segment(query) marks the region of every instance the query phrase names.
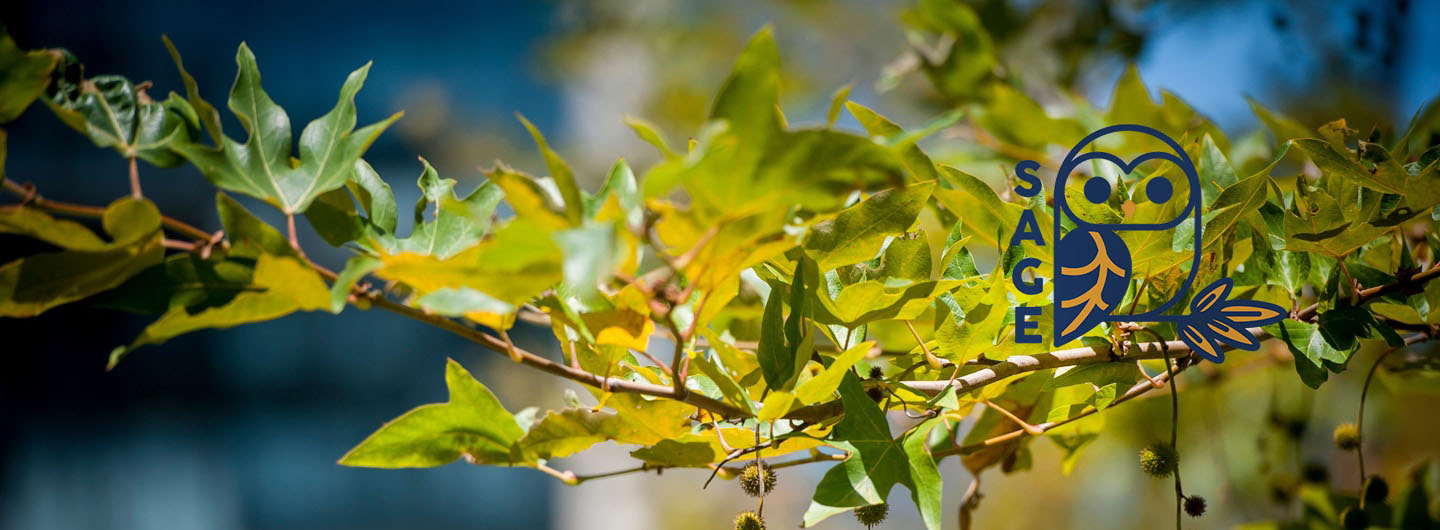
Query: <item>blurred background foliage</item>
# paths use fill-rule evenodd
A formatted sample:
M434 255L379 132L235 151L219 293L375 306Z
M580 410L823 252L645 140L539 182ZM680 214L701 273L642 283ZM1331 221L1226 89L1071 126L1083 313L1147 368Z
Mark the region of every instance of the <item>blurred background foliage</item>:
M850 97L912 128L954 107L994 107L1017 89L1046 109L1104 108L1127 65L1133 63L1152 91L1169 91L1214 121L1233 141L1257 130L1246 96L1313 126L1341 117L1360 132L1402 126L1439 88L1440 2L1147 1L981 1L957 11L937 2L580 1L531 3L295 3L266 0L240 5L203 5L141 0L111 6L19 1L0 6L0 19L23 47L66 46L85 59L90 72L120 72L173 90L180 85L158 36L165 32L179 45L203 88L230 85L234 45L245 40L261 59L270 93L299 119L317 116L333 104L332 81L370 58L376 64L357 102L363 124L403 109L407 115L365 155L382 175L412 175L421 154L468 190L497 157L526 170L543 166L512 112L521 112L545 131L592 189L617 154L644 168L655 156L624 125L626 115L654 121L677 142L700 125L712 95L747 37L763 24L774 24L785 68L782 103L792 124L823 123L832 91L851 85ZM532 471L452 466L436 470L383 471L337 467L331 463L377 425L418 403L444 400L435 369L446 356L462 361L505 402L560 407L567 385L515 366L433 329L373 312L297 316L247 328L182 336L105 374L105 353L144 326L138 318L69 305L32 320L0 320L7 364L0 376L0 528L721 528L742 501L734 487L700 491L698 473L678 472L568 488ZM1314 393L1304 388L1287 365L1234 363L1224 381L1181 394L1187 489L1207 494L1212 512L1189 526L1207 528L1300 515L1302 497L1326 490L1303 478L1357 484L1350 455L1332 449L1329 430L1352 417L1363 370L1348 370ZM1166 434L1168 402L1149 399L1106 413L1109 431L1067 475L1050 444L1035 444L1031 471L989 481L978 527L1148 527L1166 523L1171 513L1169 487L1134 472L1134 448ZM12 125L7 174L39 183L52 197L99 204L124 192L124 164L37 110ZM1433 414L1440 392L1392 399L1383 380L1371 397L1366 447L1378 472L1397 479L1439 447ZM172 215L215 230L209 183L187 168L147 172L147 194ZM974 166L998 184L1000 159L961 126L925 141L936 161ZM822 469L790 469L766 516L773 521L797 521ZM611 470L626 451L615 449L572 462L577 472ZM547 330L521 327L512 333L527 350L554 353ZM941 467L951 486L947 507L969 477L956 461ZM890 528L918 526L913 506L896 501ZM343 258L309 232L301 234L321 260ZM29 253L16 238L0 239L0 258ZM402 204L418 192L405 176L392 183ZM826 527L844 528L854 521L837 518ZM839 126L860 130L847 115ZM1376 351L1357 356L1366 367Z

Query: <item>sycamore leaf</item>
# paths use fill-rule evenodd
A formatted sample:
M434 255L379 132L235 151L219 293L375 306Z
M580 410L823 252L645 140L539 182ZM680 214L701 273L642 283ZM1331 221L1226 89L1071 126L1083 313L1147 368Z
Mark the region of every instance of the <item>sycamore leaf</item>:
M821 222L812 227L803 244L806 253L817 262L820 271L826 271L842 266L870 259L879 253L887 237L904 232L912 225L934 188L934 182L925 182L879 192L856 205L841 211L834 219Z
M578 186L574 175L567 162L549 146L544 137L534 125L521 115L517 114L517 118L521 121L536 143L542 154L551 177L556 184L563 199L565 211L570 224L575 225L579 224L582 220L584 205L583 193Z
M552 459L566 457L601 442L611 440L624 444L655 445L663 440L677 438L690 432L688 416L694 412L694 407L680 402L661 400L652 401L637 394L613 394L605 403L615 412L585 408L571 408L560 411L550 411L533 425L527 433L516 442L516 450L527 459Z
M816 403L829 399L839 386L844 375L850 372L855 363L864 358L867 353L875 346L875 342L861 342L839 354L821 373L802 383L795 388L795 396L803 403Z
M341 465L361 467L396 468L433 467L448 464L464 456L471 462L486 464L517 464L512 448L524 433L513 415L508 412L489 389L475 379L463 366L452 359L447 361L446 382L450 395L449 402L420 406L389 422L344 455L339 461Z
M222 306L208 308L192 314L184 307L173 307L145 329L130 345L118 347L111 353L109 367L113 368L122 358L141 345L162 343L175 336L203 329L223 329L239 325L276 319L297 311L331 310L330 292L316 271L294 258L261 254L256 262L253 278L247 289Z
M292 136L289 116L263 90L254 54L242 43L236 56L239 72L229 98L229 106L250 136L243 144L221 134L218 145L213 147L186 140L175 140L173 148L196 165L207 178L220 188L264 199L288 214L303 213L319 195L344 185L356 162L377 136L397 118L399 114L357 130L354 98L368 74L369 63L351 73L342 86L339 101L331 111L307 125L299 138L300 154L298 162L291 162Z
M174 95L162 103L154 101L143 89L122 76L104 75L86 79L83 68L73 55L65 52L48 91L47 104L62 122L85 135L98 147L114 149L125 157L137 157L157 166L170 167L179 165L183 160L170 150L173 145L189 141L196 132L195 113L188 103Z
M383 253L379 257L381 263L373 273L383 279L401 282L411 287L420 298L442 289L472 289L484 294L486 299L470 298L482 302L479 306L468 308L451 307L449 312L494 311L495 306L487 300L492 299L514 308L556 284L564 277L561 252L550 232L522 219L515 219L496 231L489 239L448 257L418 252Z
M0 24L0 123L7 123L16 119L36 99L44 93L59 58L57 53L45 50L21 50L11 37L7 28Z
M115 201L105 209L101 222L111 241L102 241L82 226L68 221L58 221L43 213L23 208L0 211L0 232L32 237L60 247L62 251L35 254L0 265L0 317L27 317L37 315L53 307L97 294L120 285L128 279L162 260L160 214L151 201L126 197Z
M845 509L885 502L893 485L902 484L910 489L927 527L933 530L940 528L940 479L934 460L925 451L925 439L938 423L933 419L899 440L892 438L887 421L876 403L867 396L858 377L847 372L839 387L845 414L834 428L832 445L848 451L850 457L828 470L818 485L811 505L804 516L804 527L811 527L828 517Z

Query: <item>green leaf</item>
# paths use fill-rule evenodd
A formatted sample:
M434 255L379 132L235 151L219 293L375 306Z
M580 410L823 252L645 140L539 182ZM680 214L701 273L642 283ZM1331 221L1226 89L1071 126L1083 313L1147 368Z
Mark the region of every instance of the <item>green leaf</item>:
M359 255L349 259L344 267L338 274L330 290L331 302L330 308L331 312L338 313L345 307L351 289L361 278L373 271L381 265L381 261L371 256Z
M293 257L299 257L286 237L273 227L261 220L229 196L222 192L217 192L216 201L216 208L227 237L231 243L231 254L255 258L262 254Z
M926 54L920 54L921 68L934 87L950 100L961 101L973 100L979 97L986 82L992 79L998 60L994 43L981 18L974 8L967 4L937 0L925 0L905 15L905 20L908 24L926 30L943 34L953 39L953 43L945 48L942 57L933 58Z
M27 207L0 209L0 233L15 234L40 240L59 247L71 249L99 250L106 247L107 243L84 225L77 222L55 218L41 210Z
M802 383L796 387L794 393L799 400L804 403L816 403L829 399L839 386L844 375L850 372L855 363L864 358L876 344L872 342L861 342L839 354L821 373Z
M1327 369L1331 366L1343 366L1348 360L1351 352L1338 350L1332 347L1323 337L1316 325L1292 320L1285 320L1277 324L1263 328L1272 335L1278 337L1286 344L1294 358L1297 371L1305 385L1318 389L1328 378Z
M315 198L326 192L343 186L363 153L380 133L399 117L398 113L383 121L355 130L356 116L354 98L368 74L369 63L351 73L342 86L339 101L331 111L308 124L302 132L299 143L300 154L298 163L293 163L290 157L292 146L290 119L284 110L273 102L263 89L254 54L242 43L237 54L239 73L230 95L229 106L249 135L248 141L241 143L222 135L219 145L211 147L190 141L175 141L173 148L197 166L205 176L220 188L267 200L287 214L303 213Z
M719 389L726 401L752 414L756 412L755 405L745 390L722 366L711 360L705 354L694 354L691 358L691 365L699 368L701 374L711 379ZM717 361L719 356L717 351Z
M478 381L463 367L453 360L447 360L446 382L450 395L449 402L420 406L389 422L344 455L338 463L345 466L384 468L434 467L451 463L463 456L474 463L495 464L517 463L511 447L525 434L515 419L501 404L491 391Z
M188 103L173 95L163 103L153 101L146 91L122 76L104 75L87 79L83 75L83 68L73 55L66 53L57 69L56 79L49 88L47 104L62 122L88 137L97 147L114 149L126 158L139 158L159 167L178 166L183 160L171 151L172 147L189 141L196 132L194 110Z
M58 61L57 53L44 50L21 50L11 37L7 28L0 24L0 123L7 123L16 119L32 102L43 94L50 81L50 76Z
M444 259L455 255L477 244L489 229L493 213L502 197L501 188L492 182L485 182L462 199L454 194L455 179L439 178L437 170L421 157L423 171L417 182L422 193L414 208L414 227L408 238L389 240L382 239L380 245L388 253L412 253ZM427 210L432 212L432 219L427 222L424 215Z
M659 150L663 157L668 160L676 158L680 156L672 150L654 124L646 120L634 117L626 116L624 120L627 125L631 127L639 138Z
M356 161L348 185L367 215L370 223L382 234L393 234L398 220L398 210L391 188L365 160L361 159Z
M953 318L945 319L935 333L938 354L957 364L961 364L978 356L983 352L991 353L990 359L1004 359L1009 353L994 350L997 335L1004 326L1006 318L1011 310L1006 297L1008 281L1002 272L997 271L990 274L988 287L984 295L966 311L962 322Z
M1208 134L1201 140L1198 172L1204 204L1212 204L1221 190L1231 187L1237 183L1238 178L1230 163L1215 143L1212 137ZM1211 205L1212 210L1220 205Z
M1247 97L1253 112L1273 135L1279 144L1287 144L1290 139L1314 137L1315 132L1301 123L1287 116L1270 110L1254 100Z
M331 298L329 290L316 271L294 258L261 254L256 262L253 279L249 287L222 306L214 307L192 314L183 307L173 307L145 329L129 346L117 347L111 354L108 368L113 368L122 358L141 345L159 344L178 335L208 328L224 329L239 325L276 319L298 311L331 310Z
M753 145L765 145L771 136L779 133L782 126L778 110L780 76L779 71L779 55L771 28L767 26L758 31L751 39L737 60L733 70L721 89L712 106L710 116L711 120L724 120L728 122L730 131L741 136L743 142Z
M516 451L528 460L564 458L603 441L611 440L623 444L655 445L666 439L679 438L690 432L688 416L694 412L695 408L680 402L661 400L650 401L636 394L614 394L605 403L615 412L585 408L572 408L561 411L550 411L532 426L526 434L516 442Z
M379 278L407 283L420 297L443 288L471 288L514 307L524 303L542 291L552 287L564 277L561 250L548 230L521 219L515 219L500 228L488 239L448 257L411 251L381 255L382 266L374 271Z
M1010 241L1025 208L1018 204L1003 202L991 187L976 177L951 167L940 165L940 170L943 177L954 189L939 188L935 190L935 199L953 214L960 218L966 232L987 248L1000 249L1009 247ZM1050 255L1046 247L1038 246L1028 240L1020 244L1026 255L1035 257L1045 263L1050 263ZM1049 217L1038 211L1037 220L1042 235L1050 233Z
M517 117L524 125L540 149L551 177L555 182L563 199L565 211L570 223L575 226L580 223L584 215L583 210L585 202L582 197L583 192L579 188L574 175L568 164L558 153L551 149L543 136L533 124L517 113Z
M365 221L359 214L354 201L349 191L342 187L319 195L304 214L314 230L331 246L340 247L350 242L359 240L365 237Z
M832 96L830 105L827 111L827 117L826 124L827 128L833 128L841 110L847 104L849 95L853 87L853 84L846 84L835 91Z
M840 212L834 219L820 222L812 226L802 245L808 255L817 262L820 271L824 271L870 259L879 253L886 238L904 232L912 226L934 188L934 182L925 182L879 192L859 203Z
M146 200L126 197L112 203L103 211L102 224L111 241L103 242L93 235L82 236L82 226L66 221L55 221L45 214L21 209L0 213L0 233L14 233L37 238L60 247L62 251L37 254L14 260L0 266L0 317L27 317L37 315L53 307L85 298L121 285L128 279L162 260L160 214L153 204Z
M765 306L761 322L760 340L757 354L760 367L767 386L773 390L784 390L787 382L792 381L800 368L795 365L795 357L793 349L787 346L785 324L782 311L785 292L779 288L772 288ZM800 277L800 268L797 267L796 276Z
M114 289L100 294L92 299L92 304L99 307L121 310L139 314L158 315L174 308L181 308L192 314L229 303L236 295L250 289L255 259L238 256L213 256L209 259L201 259L198 253L178 253L167 257L162 264L148 268Z
M645 210L640 196L637 179L629 166L622 157L613 165L604 184L594 197L587 200L585 218L595 218L600 216L612 197L615 199L614 205L619 208L627 227L637 227L643 224Z
M615 263L615 227L614 223L591 222L576 228L555 232L553 236L564 255L563 269L565 277L560 289L564 296L576 298L587 305L600 303L605 298L598 288L612 275Z
M929 421L929 428L916 429L923 432L918 439L893 439L884 415L876 403L867 396L858 377L847 372L839 387L845 413L833 430L833 445L850 453L847 459L828 470L818 485L810 507L804 516L804 527L810 527L840 510L885 502L894 484L902 484L911 490L929 528L936 529L939 524L939 478L932 458L925 454L923 446L928 433L936 424Z
M1387 165L1377 165L1377 171L1372 172L1350 156L1348 149L1344 154L1336 151L1335 147L1324 140L1312 139L1297 139L1293 144L1300 148L1323 173L1332 173L1347 179L1352 179L1365 187L1386 193L1401 194L1406 193L1408 175L1401 171L1392 170L1386 171Z
M900 126L869 108L854 102L845 102L844 105L865 129L867 133L874 137L898 137L904 133ZM938 180L940 176L932 160L916 145L912 142L901 151L900 156L902 162L912 175L921 180Z
M822 323L855 327L880 320L909 320L919 317L936 297L953 289L964 282L957 280L930 280L919 282L901 279L863 281L843 287L835 298L819 295L820 304L816 306L815 320Z

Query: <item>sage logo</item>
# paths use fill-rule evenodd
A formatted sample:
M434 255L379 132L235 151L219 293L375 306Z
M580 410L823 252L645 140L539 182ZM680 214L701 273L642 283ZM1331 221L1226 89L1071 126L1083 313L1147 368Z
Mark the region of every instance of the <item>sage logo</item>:
M1215 363L1223 362L1222 343L1253 352L1260 343L1247 329L1283 320L1285 311L1272 303L1228 299L1233 283L1228 277L1215 280L1192 294L1186 311L1170 311L1192 291L1202 262L1202 206L1199 177L1192 161L1178 143L1154 128L1125 124L1101 128L1077 142L1056 171L1052 240L1056 242L1051 276L1053 283L1053 344L1057 346L1074 341L1103 322L1174 322L1179 338L1203 357ZM1194 245L1187 278L1171 298L1140 313L1120 312L1120 306L1132 284L1131 251L1120 234L1135 231L1163 231L1175 228L1187 219L1192 220ZM1161 204L1173 201L1186 201L1175 218L1154 223L1096 223L1085 220L1077 211L1108 202L1113 192L1111 183L1102 176L1077 173L1088 164L1110 163L1126 175L1148 161L1165 161L1177 167L1180 174L1164 173L1149 178L1142 189L1147 202ZM1119 133L1138 133L1151 136L1169 149L1147 152L1127 160L1099 148L1106 136ZM1016 342L1041 344L1045 339L1035 332L1043 308L1032 306L1016 307ZM1042 191L1042 182L1035 173L1041 165L1028 159L1015 167L1019 181L1013 191L1025 197L1034 197ZM1009 245L1015 246L1026 240L1042 246L1046 244L1032 211L1024 211ZM1042 262L1029 256L1016 263L1011 279L1020 292L1033 295L1042 293L1043 280L1024 281L1021 273L1028 269L1039 270ZM1070 179L1084 179L1082 204L1072 204L1064 191ZM1172 179L1185 178L1183 190ZM1061 230L1067 220L1074 228Z

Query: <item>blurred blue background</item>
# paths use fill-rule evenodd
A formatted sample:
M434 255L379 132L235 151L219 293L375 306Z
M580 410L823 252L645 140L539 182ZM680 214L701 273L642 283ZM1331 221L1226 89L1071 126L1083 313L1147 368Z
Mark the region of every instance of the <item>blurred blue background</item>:
M136 352L111 373L103 371L109 350L137 335L145 319L77 304L51 310L35 320L0 320L0 529L542 528L665 528L662 495L699 496L699 475L666 474L667 494L626 479L569 489L534 471L455 465L433 470L384 471L338 467L334 460L381 424L415 405L445 400L443 361L450 356L466 365L511 408L561 406L564 387L440 331L383 313L348 309L340 316L306 314L237 329L196 333ZM0 17L23 48L67 47L85 63L88 74L117 73L155 81L154 96L182 89L159 35L170 35L210 101L223 101L234 75L234 48L247 41L258 57L266 89L299 126L329 109L347 72L372 59L376 63L357 102L363 124L403 109L408 114L365 155L390 182L403 205L417 198L418 154L469 189L496 157L537 174L543 169L512 112L521 112L546 132L591 184L621 154L642 168L653 156L620 122L627 113L656 120L677 141L692 131L746 37L766 21L775 23L787 69L785 106L793 124L822 120L830 91L853 81L853 98L911 125L939 112L906 84L882 94L874 84L906 43L898 19L904 3L704 1L677 7L666 2L412 2L388 3L258 1L230 4L141 0L105 5L20 0L0 6ZM1105 20L1143 37L1134 49L1082 59L1073 87L1101 106L1125 62L1135 60L1150 87L1171 90L1236 134L1253 128L1245 94L1314 124L1347 115L1355 129L1404 121L1440 87L1438 2L1282 2L1278 1L1125 3ZM124 160L90 145L38 106L10 126L8 174L57 199L101 205L127 192ZM216 230L212 186L192 169L161 170L141 165L143 188L165 213ZM346 258L303 227L302 239L313 258L336 267ZM530 350L556 355L548 330L521 327L515 338ZM722 497L687 516L725 525L734 508ZM950 503L969 479L954 465L946 467ZM576 468L614 469L622 462L603 455ZM1021 14L1036 10L1038 1L998 2ZM779 504L803 511L806 489ZM24 252L12 240L0 240L2 256ZM1073 2L1071 12L1090 13L1098 3ZM246 203L278 224L269 207Z

